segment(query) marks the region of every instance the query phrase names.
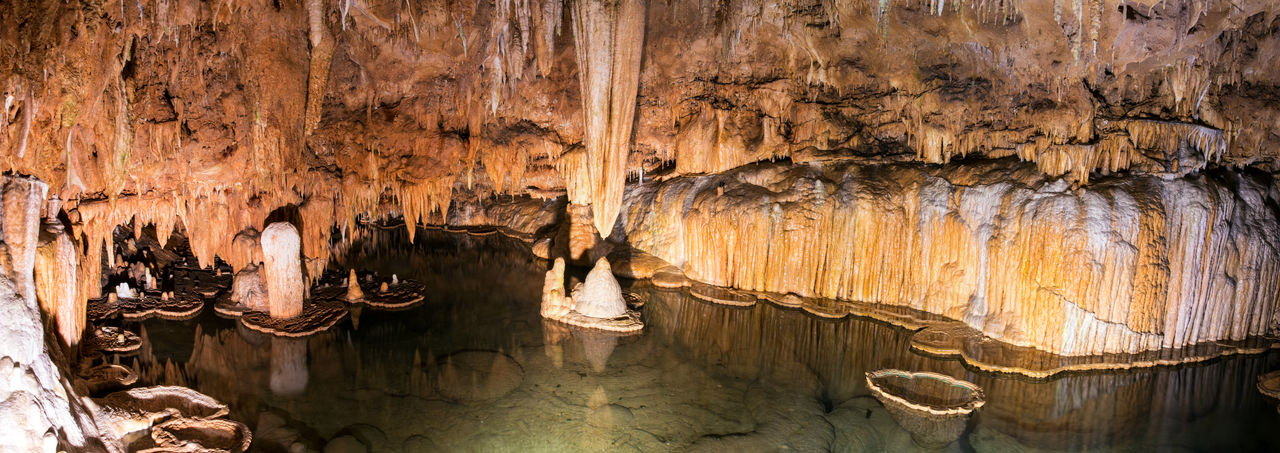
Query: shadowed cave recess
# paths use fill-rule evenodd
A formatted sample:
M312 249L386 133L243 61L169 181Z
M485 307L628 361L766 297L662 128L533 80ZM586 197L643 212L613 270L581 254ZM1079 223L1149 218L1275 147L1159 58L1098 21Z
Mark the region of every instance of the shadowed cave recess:
M1278 451L1280 363L1280 6L1265 0L31 0L0 4L0 450L89 452L630 451Z

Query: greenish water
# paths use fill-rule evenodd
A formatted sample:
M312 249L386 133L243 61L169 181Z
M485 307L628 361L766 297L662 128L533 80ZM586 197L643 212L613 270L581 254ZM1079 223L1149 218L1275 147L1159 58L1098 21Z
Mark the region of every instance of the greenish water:
M1072 375L1040 381L970 371L957 361L923 357L909 350L906 330L863 319L828 320L762 302L749 309L711 305L680 292L633 285L630 289L646 298L644 334L626 337L580 330L544 321L537 315L546 262L531 257L523 243L498 235L480 238L422 230L411 246L397 230L357 242L335 268L353 267L419 280L429 288L424 304L396 313L365 308L330 331L303 339L270 338L238 327L237 322L207 313L191 321L150 320L130 327L145 331L147 342L137 358L143 384L186 384L230 404L233 417L254 429L256 451L322 450L331 439L347 435L377 451L914 451L920 449L865 387L864 372L882 368L933 371L972 381L985 389L987 404L972 416L968 430L948 451L1280 451L1280 415L1253 388L1257 375L1280 367L1280 354L1234 357L1193 366Z

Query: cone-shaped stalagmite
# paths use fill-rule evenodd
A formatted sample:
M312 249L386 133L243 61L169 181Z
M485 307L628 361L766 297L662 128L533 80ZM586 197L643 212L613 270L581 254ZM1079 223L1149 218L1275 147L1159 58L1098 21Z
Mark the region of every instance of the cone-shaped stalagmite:
M270 316L274 318L288 318L296 316L302 312L304 285L301 266L300 239L297 229L293 225L286 222L271 223L262 233L261 237L264 259L264 267Z
M573 7L574 36L582 97L585 128L584 140L587 152L586 166L591 191L589 200L570 200L575 203L590 202L593 208L595 226L602 236L608 236L620 210L636 102L644 31L646 5L644 0L576 0Z
M601 258L588 275L580 291L574 293L574 310L585 316L596 318L612 318L624 315L626 311L626 303L622 296L620 285L612 274L611 267L607 259Z

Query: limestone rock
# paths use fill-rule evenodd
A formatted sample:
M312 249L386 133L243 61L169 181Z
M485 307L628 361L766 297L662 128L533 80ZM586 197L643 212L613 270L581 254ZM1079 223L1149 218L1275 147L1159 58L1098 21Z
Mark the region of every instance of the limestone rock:
M566 294L564 283L564 272L565 264L563 258L556 258L552 268L546 272L540 312L543 317L556 318L566 315L573 307L573 301Z
M291 318L302 313L305 290L301 264L301 241L297 230L292 224L285 222L276 222L266 227L262 233L261 240L264 258L264 277L266 282L268 301L268 313L274 318Z
M676 178L637 187L626 196L627 238L634 247L672 263L680 263L689 278L716 286L907 307L959 320L993 338L1062 355L1089 355L1171 349L1217 340L1240 340L1277 330L1275 295L1280 288L1280 253L1272 238L1280 236L1280 222L1274 213L1278 195L1265 177L1193 175L1175 179L1137 176L1093 181L1088 187L1073 189L1065 180L1046 178L1032 167L1003 162L927 167L911 164L874 165L853 159L801 166L763 164L739 168L720 175ZM658 270L654 286L676 286L679 281ZM806 306L822 316L847 316Z
M867 373L867 383L873 394L881 402L900 425L912 433L913 440L925 448L941 448L953 442L963 434L970 414L985 403L983 391L972 383L936 373L924 372L913 373L894 369L885 369Z
M86 302L76 294L78 287L75 283L78 273L78 253L70 235L62 228L49 228L42 234L50 236L50 240L40 245L35 263L34 274L36 294L42 311L54 322L59 337L65 345L72 346L78 344L86 326L87 321Z
M269 304L266 286L263 281L261 269L254 265L250 265L243 268L235 274L230 299L248 310L265 312L269 310Z
M575 292L573 297L574 311L588 317L609 319L625 315L627 310L626 304L619 284L613 275L609 262L606 258L600 258L586 278L580 290Z

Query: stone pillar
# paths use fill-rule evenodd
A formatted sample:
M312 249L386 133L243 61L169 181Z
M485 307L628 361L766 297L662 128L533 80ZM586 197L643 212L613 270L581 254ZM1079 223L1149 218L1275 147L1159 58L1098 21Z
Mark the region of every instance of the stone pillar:
M46 202L47 185L40 181L28 178L5 176L2 183L2 191L3 217L0 221L0 238L3 242L4 250L0 254L0 265L5 273L13 280L15 291L26 300L29 306L36 307L36 294L34 278L34 271L41 214L44 210Z
M39 245L34 269L35 291L41 309L56 327L56 332L64 345L73 347L78 344L86 324L86 308L85 299L78 296L78 254L75 244L60 224L51 224L46 226Z
M301 265L300 238L298 231L292 224L285 222L276 222L266 227L261 235L261 239L264 261L263 271L267 290L269 315L274 318L290 318L301 314L305 291Z

